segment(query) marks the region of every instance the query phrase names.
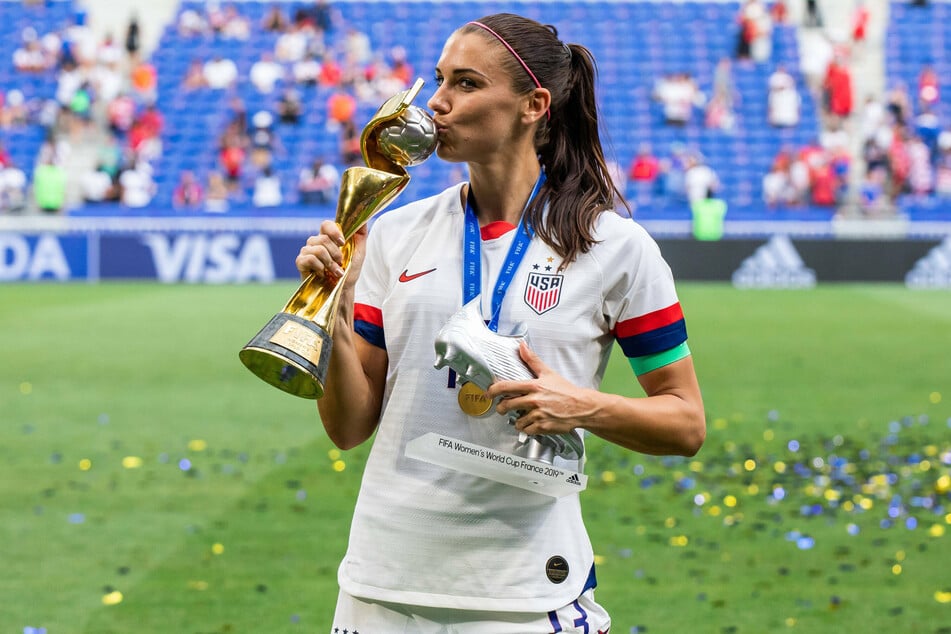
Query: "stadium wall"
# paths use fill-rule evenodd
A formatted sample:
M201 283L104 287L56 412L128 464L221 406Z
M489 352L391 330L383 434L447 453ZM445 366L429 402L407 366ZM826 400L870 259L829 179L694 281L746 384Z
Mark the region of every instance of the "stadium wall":
M252 218L225 220L211 224L202 218L169 220L144 218L118 224L73 223L69 226L35 225L30 229L6 230L0 224L0 282L97 282L101 280L143 280L164 283L267 283L299 277L293 263L300 247L320 221ZM768 287L805 288L828 282L899 282L915 288L951 288L951 235L912 239L855 238L839 239L779 234L732 238L708 243L687 237L658 237L658 242L678 281L730 281L738 287Z

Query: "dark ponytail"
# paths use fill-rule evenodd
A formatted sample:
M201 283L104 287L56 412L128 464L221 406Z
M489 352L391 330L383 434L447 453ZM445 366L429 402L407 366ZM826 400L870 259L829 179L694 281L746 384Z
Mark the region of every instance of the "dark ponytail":
M552 247L564 259L563 268L594 245L594 224L601 212L614 209L615 201L624 199L614 184L607 166L601 142L595 88L597 70L593 54L580 44L566 44L560 41L555 27L512 14L495 14L479 20L505 39L531 70L541 85L551 93L550 117L541 121L536 138L536 149L547 176L545 185L526 213L539 237ZM537 86L513 55L507 64L516 92L529 93ZM471 25L463 28L476 32L482 29Z

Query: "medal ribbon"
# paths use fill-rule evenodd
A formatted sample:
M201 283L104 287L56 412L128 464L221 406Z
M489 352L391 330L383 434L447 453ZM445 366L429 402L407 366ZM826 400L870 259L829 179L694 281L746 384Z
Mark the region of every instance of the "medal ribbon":
M539 175L524 209L513 240L496 282L491 301L492 316L488 324L490 330L497 332L502 303L506 292L526 252L534 234L533 228L526 220L525 211L538 193L546 178L543 170ZM479 223L471 202L473 198L471 188L466 203L463 239L463 305L469 302L481 294L481 237Z

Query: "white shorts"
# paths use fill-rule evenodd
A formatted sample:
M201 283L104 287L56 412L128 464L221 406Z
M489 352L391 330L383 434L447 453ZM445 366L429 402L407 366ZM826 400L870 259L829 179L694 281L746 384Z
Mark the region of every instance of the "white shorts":
M610 628L610 618L605 609L594 601L594 589L588 589L576 600L556 611L545 613L533 613L463 610L424 607L363 600L340 591L330 634L444 634L607 634Z

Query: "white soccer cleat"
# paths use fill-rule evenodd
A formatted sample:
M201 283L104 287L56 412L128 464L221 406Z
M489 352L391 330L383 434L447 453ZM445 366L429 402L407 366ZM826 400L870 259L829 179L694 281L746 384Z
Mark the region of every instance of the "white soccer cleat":
M481 314L481 300L477 296L451 317L437 334L434 344L436 355L435 368L439 369L448 366L453 369L462 380L471 382L484 391L499 380L529 380L536 377L521 359L519 352L520 342L527 339L527 327L519 323L511 335L502 335L492 331L486 325ZM530 457L547 462L555 455L570 460L579 460L583 454L583 443L578 432L574 430L567 434L529 436L526 441L539 443L544 447L529 447ZM508 421L512 423L519 417L519 412L510 412ZM495 407L501 399L497 398L489 409L487 415L495 411Z

